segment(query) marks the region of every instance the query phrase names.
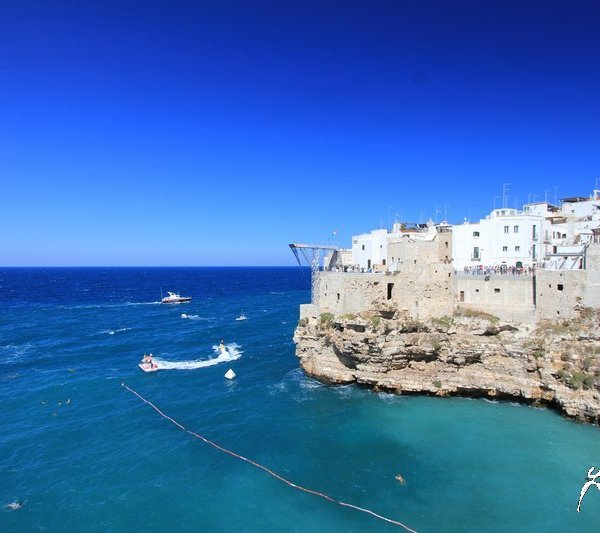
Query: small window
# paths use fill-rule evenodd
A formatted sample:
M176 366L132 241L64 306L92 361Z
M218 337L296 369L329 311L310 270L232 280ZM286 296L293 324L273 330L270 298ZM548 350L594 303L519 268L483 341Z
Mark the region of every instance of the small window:
M520 246L515 246L515 252L520 252Z
M563 291L563 284L557 284L557 290L559 291Z
M478 237L480 236L480 232L478 231L474 231L473 233L473 237Z
M499 288L494 288L494 293L499 293L501 292Z
M394 283L388 283L387 286L387 300L391 300L393 295L393 291Z
M337 293L337 300L339 303L340 297L340 293Z
M382 245L380 245L380 249L382 249Z
M514 231L514 233L518 233L519 231L519 226L517 225L515 225L513 229Z
M475 289L475 292L478 293L479 293L479 289Z
M448 248L449 244L447 240L445 243L445 247Z
M385 266L386 264L386 259L382 259L382 265Z
M508 251L508 247L507 246L503 246L503 252L507 252Z
M464 291L460 291L459 296L459 300L460 302L464 302L464 298L465 294Z
M365 250L365 246L363 243L362 248L363 252Z
M509 226L504 226L504 233L507 234L509 233Z

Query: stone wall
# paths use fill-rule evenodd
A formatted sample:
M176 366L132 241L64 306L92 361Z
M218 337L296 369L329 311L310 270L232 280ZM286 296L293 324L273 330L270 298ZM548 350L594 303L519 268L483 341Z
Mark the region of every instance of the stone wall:
M589 245L586 251L586 284L583 296L583 304L588 307L600 308L600 243L594 243Z
M454 285L458 308L479 310L496 316L505 321L518 322L531 322L535 321L534 286L533 277L525 276L476 276L459 274L454 277Z
M420 319L452 314L454 307L454 292L452 286L450 265L435 263L436 264L408 265L398 272L385 274L365 273L319 272L318 312L330 312L336 315L355 314L366 311L396 310L405 315Z
M586 278L586 271L582 270L538 270L536 276L536 313L538 319L549 319L556 320L574 318L577 313L577 309L584 305L583 300Z

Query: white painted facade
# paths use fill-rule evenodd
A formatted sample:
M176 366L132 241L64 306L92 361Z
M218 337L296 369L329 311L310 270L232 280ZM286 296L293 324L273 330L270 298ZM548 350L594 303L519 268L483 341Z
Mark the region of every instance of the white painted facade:
M489 216L476 223L470 223L454 226L452 230L452 252L454 269L461 270L466 267L506 265L527 267L535 264L539 261L542 251L542 229L544 217L536 214L523 214L514 209L495 209Z
M376 266L386 266L388 234L387 229L380 229L374 230L368 233L357 235L352 237L352 265L365 269L370 269Z

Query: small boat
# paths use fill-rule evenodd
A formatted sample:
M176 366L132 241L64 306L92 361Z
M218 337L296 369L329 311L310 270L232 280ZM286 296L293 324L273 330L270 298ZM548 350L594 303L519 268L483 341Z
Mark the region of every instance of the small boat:
M154 362L152 354L148 355L144 354L142 359L138 366L139 366L141 370L147 373L157 372L159 369L155 362Z
M141 370L147 373L151 373L156 372L159 370L158 366L154 363L139 363L138 367L139 366Z
M242 311L239 316L234 320L239 321L247 320L247 318L246 316Z
M176 293L170 291L166 291L168 295L162 298L161 303L166 304L184 303L187 302L191 301L192 297L183 297Z

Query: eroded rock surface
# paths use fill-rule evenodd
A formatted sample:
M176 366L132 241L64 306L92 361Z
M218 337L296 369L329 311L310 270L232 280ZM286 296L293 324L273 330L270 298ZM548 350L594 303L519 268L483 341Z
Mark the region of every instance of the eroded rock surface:
M355 383L400 394L423 393L441 396L456 395L516 400L535 405L545 405L556 408L566 416L592 423L600 424L600 322L597 312L586 312L579 320L560 323L541 322L537 327L502 323L490 316L455 316L421 322L406 318L386 319L381 316L351 317L315 317L301 320L295 332L296 352L302 367L310 375L322 381L337 384Z

